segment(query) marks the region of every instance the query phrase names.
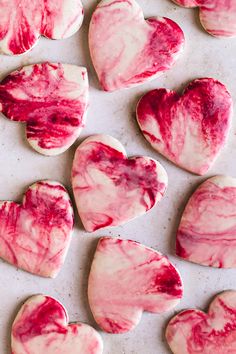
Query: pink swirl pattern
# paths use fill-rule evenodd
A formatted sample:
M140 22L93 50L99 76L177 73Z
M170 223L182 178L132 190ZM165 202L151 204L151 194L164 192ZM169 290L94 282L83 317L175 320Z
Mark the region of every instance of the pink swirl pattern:
M226 291L216 296L211 304L207 314L199 310L191 309L181 312L170 321L167 327L166 334L167 341L173 353L174 354L214 354L231 354L236 353L236 291Z
M86 230L90 232L106 227L121 225L134 218L144 214L153 207L162 198L167 186L167 175L160 163L148 157L135 157L128 159L125 151L122 145L117 140L110 136L106 135L94 135L85 140L77 149L73 162L72 173L72 186L79 215Z
M204 181L191 197L185 209L177 232L176 249L176 254L186 260L208 266L223 268L229 268L236 267L236 179L224 176L217 176Z
M68 193L62 185L56 182L50 181L41 181L32 185L26 192L21 205L10 201L4 201L0 202L0 257L11 264L28 272L45 277L55 277L58 273L64 262L70 243L74 220L73 219L73 211L70 199Z
M102 0L97 6L92 16L89 32L89 42L91 57L101 85L105 91L112 91L124 88L135 86L148 80L153 79L172 67L183 49L184 43L184 34L178 25L168 18L154 17L145 20L142 10L135 0Z
M41 34L42 35L51 39L61 39L71 37L80 27L83 20L83 8L81 0L4 0L0 0L0 11L1 15L0 30L0 54L17 55L22 54L30 50L37 42Z
M211 78L205 78L192 81L186 88L181 96L174 91L163 89L158 89L150 91L141 98L137 106L137 120L141 130L148 142L160 153L180 167L196 174L202 175L206 173L217 157L227 138L231 122L232 110L233 105L231 96L224 85L218 81Z
M85 116L88 104L88 80L86 68L65 64L45 62L45 63L26 66L19 70L13 72L4 79L0 84L0 111L8 118L15 121L26 123L26 134L29 144L37 151L45 155L54 155L59 154L67 150L74 142L78 137L85 123Z
M35 295L28 299L21 308L13 324L11 339L12 354L73 354L102 354L103 348L102 340L99 334L91 327L82 323L74 323L68 324L69 320L68 315L64 307L56 300L48 296L42 295Z
M173 0L176 4L186 7L200 7L200 20L205 30L209 33L214 36L221 37L232 37L236 36L236 4L235 0Z
M105 331L114 334L127 332L135 328L140 321L143 311L155 313L163 313L175 307L181 299L183 293L182 282L179 273L166 257L154 250L131 240L125 240L108 237L104 237L99 240L89 276L88 292L89 302L94 317L99 326Z

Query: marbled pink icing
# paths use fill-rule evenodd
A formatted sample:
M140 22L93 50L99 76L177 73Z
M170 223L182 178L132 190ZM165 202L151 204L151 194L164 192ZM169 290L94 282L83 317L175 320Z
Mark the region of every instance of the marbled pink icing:
M28 299L21 308L13 324L11 338L12 354L97 354L101 354L103 350L103 344L100 335L91 327L82 323L74 323L68 324L68 315L64 307L56 300L48 296L42 295L35 295Z
M123 147L117 140L110 136L106 135L94 135L85 140L78 148L75 154L72 171L72 181L73 189L78 211L84 226L86 230L90 232L109 226L115 226L120 225L134 218L143 214L153 207L162 197L167 187L167 175L163 167L156 161L148 157L135 157L128 159L125 151Z
M200 7L200 20L203 26L207 32L214 36L225 37L229 37L236 36L236 0L172 0L176 3L182 6L189 7Z
M232 112L232 98L224 85L218 81L210 78L205 78L192 81L186 88L182 95L170 90L162 89L157 89L149 92L142 97L139 102L137 108L137 119L140 127L145 137L155 149L177 165L187 170L200 175L205 174L212 165L225 142L229 131Z
M55 155L63 152L72 145L79 135L84 124L86 111L88 104L88 81L86 68L66 64L50 63L46 63L31 65L25 67L8 75L0 84L0 111L8 118L12 120L26 123L26 131L27 139L34 149L43 154L48 155Z
M46 277L55 277L62 266L70 243L73 226L73 211L68 193L62 185L57 182L49 181L41 181L32 185L26 192L21 205L10 201L4 201L0 202L0 257L12 264L34 274Z
M186 260L208 266L224 268L236 267L236 179L224 176L217 176L204 181L191 197L185 209L177 232L176 249L176 254Z
M89 277L88 291L89 303L94 317L99 326L106 332L115 333L123 333L131 330L140 322L143 311L155 313L161 313L169 310L176 306L182 297L183 291L181 279L179 274L175 268L166 257L154 250L131 240L125 240L107 237L100 238L92 265Z
M0 11L1 15L0 28L0 53L15 55L21 54L31 49L36 43L40 35L46 36L51 39L61 39L66 38L72 35L80 28L83 18L83 9L81 0L0 0Z
M209 308L208 314L205 313L199 310L191 309L181 312L170 321L167 327L166 334L167 341L173 353L174 354L232 354L236 353L236 291L226 291L215 297Z
M89 32L89 42L91 57L101 85L104 90L108 91L112 91L137 85L154 78L170 68L174 64L183 48L184 42L184 36L182 31L176 23L167 18L155 17L145 20L143 14L142 10L135 0L102 0L98 5L92 16Z

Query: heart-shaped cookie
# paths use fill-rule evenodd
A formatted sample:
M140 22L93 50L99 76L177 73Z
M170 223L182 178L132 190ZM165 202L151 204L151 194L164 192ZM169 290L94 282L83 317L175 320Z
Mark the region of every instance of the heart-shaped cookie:
M202 183L198 189L193 194L188 202L181 219L177 234L176 247L176 254L186 260L208 266L223 268L227 268L236 267L236 179L231 177L223 176L217 176L209 179Z
M186 7L200 7L200 20L203 26L207 32L214 36L225 37L231 37L236 36L236 4L235 0L173 0L176 4Z
M92 60L102 88L106 91L112 91L137 85L154 78L171 68L177 59L184 46L184 36L182 31L176 23L167 18L155 17L145 20L143 14L142 10L135 0L101 0L92 16L89 31L89 45Z
M94 135L85 140L77 149L74 158L72 170L72 182L73 190L78 211L83 224L86 230L90 232L109 226L117 226L143 214L152 208L162 197L166 189L168 180L166 172L160 163L148 157L135 157L128 159L125 151L119 141L108 135Z
M28 299L21 308L13 324L12 329L11 341L12 353L17 354L76 354L101 354L103 350L103 345L102 340L98 332L88 325L81 323L74 323L68 324L69 320L68 315L64 307L56 300L48 296L42 295L35 295Z
M57 182L51 181L39 181L31 186L26 192L21 205L10 201L2 201L0 204L0 257L10 263L31 273L46 277L55 277L62 266L70 243L73 226L73 211L69 195L63 186Z
M182 95L177 94L176 92L164 89L159 89L151 91L144 95L140 100L137 106L137 119L140 127L145 137L156 150L177 165L196 174L202 175L206 173L215 160L226 140L230 125L232 113L232 98L224 85L218 81L210 78L205 78L192 81L186 88Z
M183 291L181 279L179 273L166 257L154 250L131 240L125 240L107 237L100 238L96 251L89 276L88 291L89 303L94 317L99 326L106 332L115 333L123 333L132 330L140 322L143 311L147 311L153 313L162 313L175 307L181 299Z
M227 354L231 354L236 353L236 291L226 291L216 296L211 304L207 314L199 310L191 309L181 312L170 321L167 327L166 334L167 341L173 353L174 354Z
M40 35L42 35L51 39L61 39L66 38L74 34L80 27L83 20L83 9L81 0L19 0L0 0L0 7L1 20L0 27L0 53L15 55L24 53L31 49L37 42Z
M84 125L86 111L88 104L88 80L86 68L72 65L46 62L46 63L31 65L24 67L20 70L13 72L4 79L0 84L0 111L8 118L12 120L26 123L26 135L29 142L34 149L39 152L46 155L55 155L63 152L69 148L78 137Z

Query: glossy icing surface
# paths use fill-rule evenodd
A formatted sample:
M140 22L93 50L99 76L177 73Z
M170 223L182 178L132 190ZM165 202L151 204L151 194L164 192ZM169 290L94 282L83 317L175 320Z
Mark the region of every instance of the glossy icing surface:
M192 81L186 88L182 95L170 90L162 89L153 90L144 95L140 100L137 107L137 119L140 127L145 137L155 149L177 165L191 172L201 175L205 174L211 166L215 160L226 140L230 126L232 113L232 100L231 96L224 85L218 81L210 78L205 78Z
M0 257L15 266L34 274L46 277L55 277L63 265L70 242L73 225L73 211L69 195L63 186L57 182L49 181L39 181L28 188L21 204L9 201L4 201L0 202Z
M56 300L48 296L42 295L35 295L28 299L21 308L13 324L11 338L12 354L71 354L101 354L103 350L103 344L100 335L91 327L82 323L74 323L68 324L69 320L68 315L64 307Z
M176 249L176 254L186 260L208 266L223 268L227 268L236 267L236 179L224 176L217 176L209 179L202 183L199 187L193 194L188 202L184 212L177 232Z
M55 1L51 0L0 0L0 11L1 15L0 32L0 53L16 55L24 53L31 49L36 43L40 35L42 35L51 39L61 39L66 38L72 35L80 28L83 18L83 9L81 0L59 0Z
M148 157L137 157L127 158L125 150L119 141L108 135L94 135L85 140L77 149L74 158L72 170L72 185L78 211L83 224L86 230L90 232L106 227L120 225L138 216L142 215L149 210L162 198L167 186L167 175L163 167L156 161Z
M167 327L166 334L167 341L173 353L174 354L212 354L232 354L236 352L236 291L227 291L216 296L210 306L207 314L199 310L191 309L181 312L170 321Z
M189 7L200 7L200 20L203 26L207 32L214 36L223 37L231 37L236 36L236 4L235 0L175 0L173 1L182 6Z
M168 18L154 17L145 20L143 14L142 10L135 0L102 0L98 5L92 16L89 32L89 42L91 57L101 85L104 90L108 91L112 91L137 85L154 78L170 68L174 64L183 48L184 42L184 36L182 31L178 25Z
M130 331L140 322L143 311L155 313L161 313L169 310L176 306L182 296L183 290L180 275L167 258L160 253L139 243L129 240L125 240L107 237L100 239L96 250L89 277L88 294L89 302L94 318L98 324L104 331L112 333L122 333Z
M88 104L88 80L86 68L66 64L50 63L46 63L31 65L23 68L8 75L0 84L0 111L8 118L12 120L26 123L26 135L29 142L34 149L39 152L46 155L55 155L63 152L69 148L78 137L85 122L85 115Z

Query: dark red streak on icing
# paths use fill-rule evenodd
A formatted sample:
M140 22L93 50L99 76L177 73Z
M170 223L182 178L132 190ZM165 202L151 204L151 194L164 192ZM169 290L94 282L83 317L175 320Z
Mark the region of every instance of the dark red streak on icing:
M158 90L153 90L147 93L141 100L141 104L138 105L137 111L138 117L140 124L141 124L146 120L148 116L155 116L156 121L157 120L161 135L161 137L165 142L167 148L171 156L175 154L171 151L171 144L172 136L171 127L174 118L171 114L173 106L177 103L179 99L179 95L174 92L169 92L165 89L160 89ZM150 134L150 132L143 131L144 135L149 134L150 139L154 142L160 141L154 134ZM181 145L181 140L179 142Z
M35 184L28 189L21 205L16 203L7 201L0 204L0 257L8 262L29 272L46 277L54 277L59 271L64 261L70 241L72 228L74 223L72 206L68 194L62 185L50 182L43 181Z
M78 136L78 131L84 126L83 116L87 106L86 100L84 96L72 98L78 88L77 82L69 81L65 76L63 64L56 64L44 63L42 64L34 65L31 72L24 69L14 72L5 78L0 85L0 109L5 116L12 120L27 123L27 137L32 144L37 146L42 149L47 150L57 149L65 150L65 147L70 146Z
M191 7L199 7L200 13L200 20L205 30L214 36L225 37L231 37L236 36L236 20L235 22L236 14L236 2L233 0L176 0L174 1L182 6Z
M148 42L145 46L141 54L139 55L140 59L140 64L143 60L143 66L145 69L145 62L146 58L152 58L150 67L144 71L137 74L133 77L126 81L128 85L141 83L155 75L159 72L161 73L168 70L175 62L179 51L181 46L180 41L181 36L182 38L182 43L184 40L183 33L179 26L174 22L167 18L163 18L163 21L160 21L155 18L150 18L145 21L150 25L151 31L150 29L151 34ZM141 64L140 66L139 70L142 70ZM176 36L172 36L174 32Z
M170 264L159 271L161 272L157 275L154 281L154 285L155 284L151 290L146 292L149 293L154 293L158 291L168 294L172 296L181 297L182 295L182 290L181 286L182 286L181 280L178 273L176 273L176 269Z
M184 93L188 98L187 100L183 100L183 104L188 105L188 101L193 102L195 101L200 106L195 108L193 118L198 119L199 109L200 111L200 116L202 116L202 131L205 138L207 140L209 136L212 138L212 145L218 145L222 141L221 133L227 129L228 125L228 115L223 113L228 112L230 108L228 100L225 99L224 95L227 96L226 91L224 94L225 86L219 82L213 80L211 81L196 80L190 83ZM217 101L215 98L216 92L214 86L217 84L220 96L220 88L222 91L222 97L219 96ZM229 93L227 97L230 97Z
M72 171L72 177L73 189L79 214L87 231L94 231L107 226L113 226L121 224L138 216L143 214L150 209L160 200L164 193L167 185L167 176L165 171L157 161L147 157L135 157L128 159L121 144L115 139L109 136L103 135L97 135L86 139L78 148L75 155Z
M65 311L61 305L50 297L46 297L44 302L39 305L40 306L35 306L34 310L27 311L27 307L21 321L13 328L13 334L15 338L19 341L23 343L28 341L34 337L53 332L64 334L68 331L65 325L62 320L67 318Z
M38 182L38 187L47 185L47 189L51 189L53 192L57 189L59 196L55 196L51 195L51 197L47 199L47 194L43 195L43 193L30 189L26 192L24 200L24 206L23 208L29 212L35 220L35 224L38 226L41 224L45 229L55 227L63 228L65 224L69 224L74 221L70 214L66 212L67 207L67 203L72 209L72 204L70 200L65 202L64 197L65 189L62 185L53 186L48 184L44 182ZM60 197L60 192L64 193Z
M107 237L99 241L90 272L88 292L90 306L96 321L103 330L110 333L124 333L134 328L140 320L141 315L143 311L155 313L162 313L174 307L182 296L183 292L182 284L180 276L168 259L161 254L136 242L129 240L119 240Z
M208 314L206 314L198 310L187 310L180 313L171 320L167 326L166 337L171 349L174 354L195 354L200 353L207 354L211 353L218 354L235 353L236 347L236 296L234 291L226 291L216 297L210 306Z
M62 39L70 36L78 30L83 20L83 10L81 0L59 0L55 1L51 0L11 0L1 2L1 10L0 39L0 53L18 55L24 53L32 48L36 43L40 35L42 35L52 39Z
M204 265L222 268L227 268L236 267L236 258L235 254L236 246L236 183L235 179L225 176L217 176L207 180L198 187L189 200L183 213L177 234L176 243L176 254L184 259Z
M72 171L72 179L73 189L79 214L86 230L91 232L107 226L112 226L119 225L143 214L153 207L162 197L165 191L168 180L166 172L158 162L148 157L134 157L128 159L121 144L115 139L110 136L104 135L95 135L85 140L78 148L75 155Z
M88 164L98 164L99 170L107 175L113 182L115 186L122 186L126 189L137 189L138 186L142 192L143 197L141 202L146 206L147 210L155 204L155 196L158 190L164 189L164 184L157 184L157 174L155 162L151 160L147 163L144 162L142 158L137 157L129 159L120 152L102 143L94 143L90 153L86 157ZM148 195L150 202L151 203L147 205L143 196Z
M13 354L40 354L44 353L57 354L102 354L103 346L102 340L99 334L90 326L82 323L68 323L69 319L65 309L57 300L45 295L35 295L28 299L23 305L17 315L12 327L11 345Z
M137 108L137 119L143 134L156 150L181 167L198 174L204 174L209 168L214 161L225 142L229 130L232 111L232 100L230 95L225 86L218 81L210 78L196 80L190 83L181 96L176 92L163 89L153 90L144 95L139 102Z
M155 17L145 20L142 10L135 0L130 1L126 0L118 1L114 0L104 0L99 3L92 16L89 32L89 44L92 60L102 88L106 91L113 91L119 89L131 87L142 83L161 74L168 69L174 64L183 48L184 40L184 36L182 31L178 25L169 19L159 17Z

